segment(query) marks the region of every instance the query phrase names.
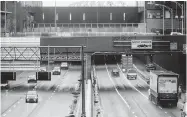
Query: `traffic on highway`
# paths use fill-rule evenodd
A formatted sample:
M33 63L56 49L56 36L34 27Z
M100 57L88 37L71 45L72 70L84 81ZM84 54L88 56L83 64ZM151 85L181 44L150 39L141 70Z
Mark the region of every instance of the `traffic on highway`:
M0 61L1 71L1 117L187 117L186 90L186 15L186 1L78 1L57 0L53 1L1 1L1 37L0 41L1 45L1 63Z

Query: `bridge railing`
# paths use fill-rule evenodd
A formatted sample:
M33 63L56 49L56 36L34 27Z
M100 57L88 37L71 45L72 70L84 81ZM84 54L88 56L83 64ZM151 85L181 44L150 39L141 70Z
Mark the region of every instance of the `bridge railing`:
M56 26L55 23L37 23L39 24L35 24L35 26L29 28L25 28L24 31L25 32L146 32L146 24L144 23L56 23Z
M19 33L11 35L6 36L9 37L38 37L36 36L41 37L46 37L44 36L51 37L61 36L64 37L90 37L105 36L125 36L123 35L127 36L140 35L156 35L156 33L145 33L141 32L143 33L137 32L25 32L23 33Z

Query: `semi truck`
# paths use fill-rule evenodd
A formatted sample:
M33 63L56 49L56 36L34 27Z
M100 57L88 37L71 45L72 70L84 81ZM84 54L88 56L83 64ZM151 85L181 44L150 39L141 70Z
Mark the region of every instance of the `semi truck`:
M177 106L178 98L178 81L179 75L170 71L164 71L157 70L153 71L150 71L150 83L149 96L149 100L153 102L154 104L164 106Z

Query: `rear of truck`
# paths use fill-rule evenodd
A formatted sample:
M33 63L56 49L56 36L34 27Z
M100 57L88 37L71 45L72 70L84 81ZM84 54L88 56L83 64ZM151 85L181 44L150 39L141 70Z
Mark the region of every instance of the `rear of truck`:
M165 105L170 105L177 106L178 98L178 74L176 74L172 72L168 72L164 71L165 72L157 71L153 71L149 74L151 74L150 83L151 94L154 96L155 100L158 104Z

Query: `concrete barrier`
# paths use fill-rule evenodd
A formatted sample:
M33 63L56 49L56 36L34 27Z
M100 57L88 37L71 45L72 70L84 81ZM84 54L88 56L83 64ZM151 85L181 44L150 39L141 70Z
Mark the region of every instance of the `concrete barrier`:
M87 84L86 97L86 117L92 117L91 113L92 115L92 109L91 111L92 107L92 100L91 95L92 97L91 93L91 89L92 85L91 86L91 81L92 80L88 79Z

